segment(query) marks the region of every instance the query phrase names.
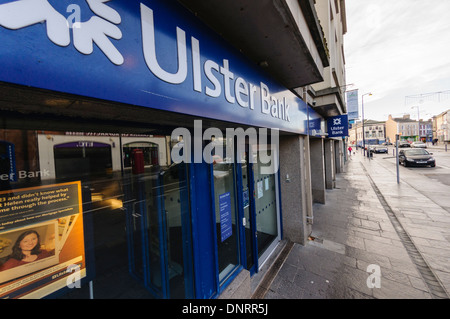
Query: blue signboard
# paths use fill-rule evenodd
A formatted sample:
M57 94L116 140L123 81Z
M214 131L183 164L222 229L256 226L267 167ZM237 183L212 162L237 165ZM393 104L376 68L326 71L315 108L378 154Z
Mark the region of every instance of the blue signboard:
M219 195L219 212L220 220L221 238L221 242L222 242L232 235L232 224L231 207L231 203L230 192L229 192Z
M324 120L323 119L317 112L310 108L308 113L309 121L309 135L314 136L321 136L325 128L323 124Z
M328 136L329 138L334 137L344 137L348 136L348 120L347 114L331 117L327 119L327 126L328 132L327 130Z
M255 126L268 127L306 135L307 105L289 90L270 78L238 51L227 43L175 0L150 0L132 1L122 0L100 1L49 0L25 1L0 0L0 59L0 81L157 109Z

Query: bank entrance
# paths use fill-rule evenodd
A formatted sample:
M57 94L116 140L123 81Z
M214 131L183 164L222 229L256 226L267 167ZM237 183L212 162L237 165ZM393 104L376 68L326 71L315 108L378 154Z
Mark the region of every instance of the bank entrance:
M279 160L270 143L258 145L246 144L241 154L237 150L237 139L220 139L224 150L229 146L236 149L233 157L218 156L212 151L213 161L202 158L200 162L174 162L170 154L185 142L171 134L176 124L185 125L191 133L193 119L186 116L161 114L150 110L136 110L129 106L92 101L85 101L87 107L111 108L109 114L117 114L122 107L129 111L126 120L74 117L63 114L38 112L32 119L23 112L6 112L0 127L1 159L1 198L4 208L15 209L15 214L3 214L1 222L5 225L0 231L2 247L0 254L0 286L3 290L2 297L17 298L25 296L39 298L216 298L244 268L255 274L281 239L279 202L278 172L267 173L260 169ZM32 265L11 267L14 246L31 232L36 233L40 240L38 249L44 256ZM225 128L234 124L215 122L204 129L216 124L225 136ZM54 98L54 93L30 91L25 94L32 98L34 94L48 94L46 98ZM170 118L170 125L155 121L155 116L161 119ZM38 279L32 287L27 283L31 276ZM60 101L78 97L57 95ZM22 111L31 110L23 104L17 104ZM202 150L207 149L209 141L205 140Z

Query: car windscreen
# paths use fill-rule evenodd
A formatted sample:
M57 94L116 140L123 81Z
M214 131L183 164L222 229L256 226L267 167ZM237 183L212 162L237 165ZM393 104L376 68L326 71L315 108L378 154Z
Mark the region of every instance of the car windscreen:
M409 156L424 155L429 155L429 154L426 150L420 149L410 149L412 150L408 150L404 151L405 155Z

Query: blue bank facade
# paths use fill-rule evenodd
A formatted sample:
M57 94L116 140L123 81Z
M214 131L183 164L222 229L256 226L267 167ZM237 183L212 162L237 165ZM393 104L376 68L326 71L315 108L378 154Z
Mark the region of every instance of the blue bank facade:
M324 119L290 90L281 85L210 29L176 1L87 1L74 4L69 1L0 1L0 68L2 125L0 129L1 160L0 217L0 298L219 298L241 273L257 274L283 239L282 178L279 145L284 136L307 136L324 128ZM29 241L35 243L32 249L24 248Z

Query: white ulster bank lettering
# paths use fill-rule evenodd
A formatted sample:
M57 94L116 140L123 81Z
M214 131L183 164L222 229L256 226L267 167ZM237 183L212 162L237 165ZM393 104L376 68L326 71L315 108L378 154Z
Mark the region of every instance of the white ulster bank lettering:
M177 44L177 56L178 70L174 73L167 72L159 64L157 59L153 10L141 3L141 20L143 47L144 58L149 69L155 76L164 81L173 84L181 84L186 80L188 73L188 66L186 42L186 35L185 31L176 26ZM254 110L257 99L258 86L248 82L240 76L235 79L234 73L230 71L229 62L227 59L223 59L222 67L214 61L210 60L205 61L203 67L203 71L211 86L205 85L205 95L216 98L222 95L222 86L215 74L219 73L223 76L224 90L224 97L231 104L238 103L241 107ZM289 111L289 106L285 97L278 99L274 96L270 94L269 89L266 84L260 81L260 109L263 114L286 121L290 122ZM193 90L201 93L203 92L201 58L199 41L195 37L191 37L192 56ZM234 88L235 96L233 96L231 88L234 84Z

